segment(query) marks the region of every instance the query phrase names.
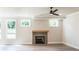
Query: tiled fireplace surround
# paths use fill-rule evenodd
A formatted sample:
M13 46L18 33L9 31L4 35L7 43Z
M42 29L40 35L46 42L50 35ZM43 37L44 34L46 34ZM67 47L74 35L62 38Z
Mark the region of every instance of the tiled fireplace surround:
M43 45L47 45L48 39L48 31L42 30L44 31L40 31L34 30L36 31L32 31L32 35L33 37L32 42L34 45L38 45L42 44Z

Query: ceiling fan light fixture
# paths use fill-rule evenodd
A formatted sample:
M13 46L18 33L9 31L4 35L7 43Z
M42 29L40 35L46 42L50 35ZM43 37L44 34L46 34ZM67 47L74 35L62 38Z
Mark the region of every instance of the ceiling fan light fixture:
M48 15L52 15L54 14L50 14Z
M63 14L58 14L61 16Z

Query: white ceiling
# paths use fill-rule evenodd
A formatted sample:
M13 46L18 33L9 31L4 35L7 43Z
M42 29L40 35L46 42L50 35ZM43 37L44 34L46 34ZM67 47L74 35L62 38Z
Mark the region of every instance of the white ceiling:
M50 16L49 13L50 10L49 7L0 7L0 17L6 16L4 17L11 16L17 16L30 17L40 17L38 18L43 17L56 17L54 16ZM79 12L79 8L77 7L56 7L59 11L56 12L59 14L63 14L61 16L63 17L70 14L75 12ZM54 7L53 9L55 9Z
M45 13L40 14L36 17L40 18L43 17L48 17L46 18L50 17L48 18L53 17L64 17L70 14L77 12L79 12L79 8L77 7L57 7L53 8L53 10L58 9L58 11L56 13L61 15L59 16L50 15L49 12L50 10L48 7L49 10L49 11L48 11Z
M48 10L48 8L39 7L41 8L37 7L2 7L4 8L0 7L0 16L3 16L1 17L6 16L21 16L30 17L38 15L44 13L42 12L47 12Z

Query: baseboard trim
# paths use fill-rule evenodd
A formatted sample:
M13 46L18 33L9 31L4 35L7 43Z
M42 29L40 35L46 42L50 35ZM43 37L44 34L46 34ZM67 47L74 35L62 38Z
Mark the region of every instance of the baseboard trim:
M48 42L48 44L63 44L63 42Z
M67 43L62 43L68 46L72 47L76 49L79 49L79 47L77 47L74 45Z

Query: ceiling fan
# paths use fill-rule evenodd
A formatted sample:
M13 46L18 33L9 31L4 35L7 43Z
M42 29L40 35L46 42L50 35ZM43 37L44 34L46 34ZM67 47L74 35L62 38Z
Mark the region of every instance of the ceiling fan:
M52 11L53 7L50 7L50 14L53 15L59 16L59 14L55 13L59 10L57 9L53 10Z

